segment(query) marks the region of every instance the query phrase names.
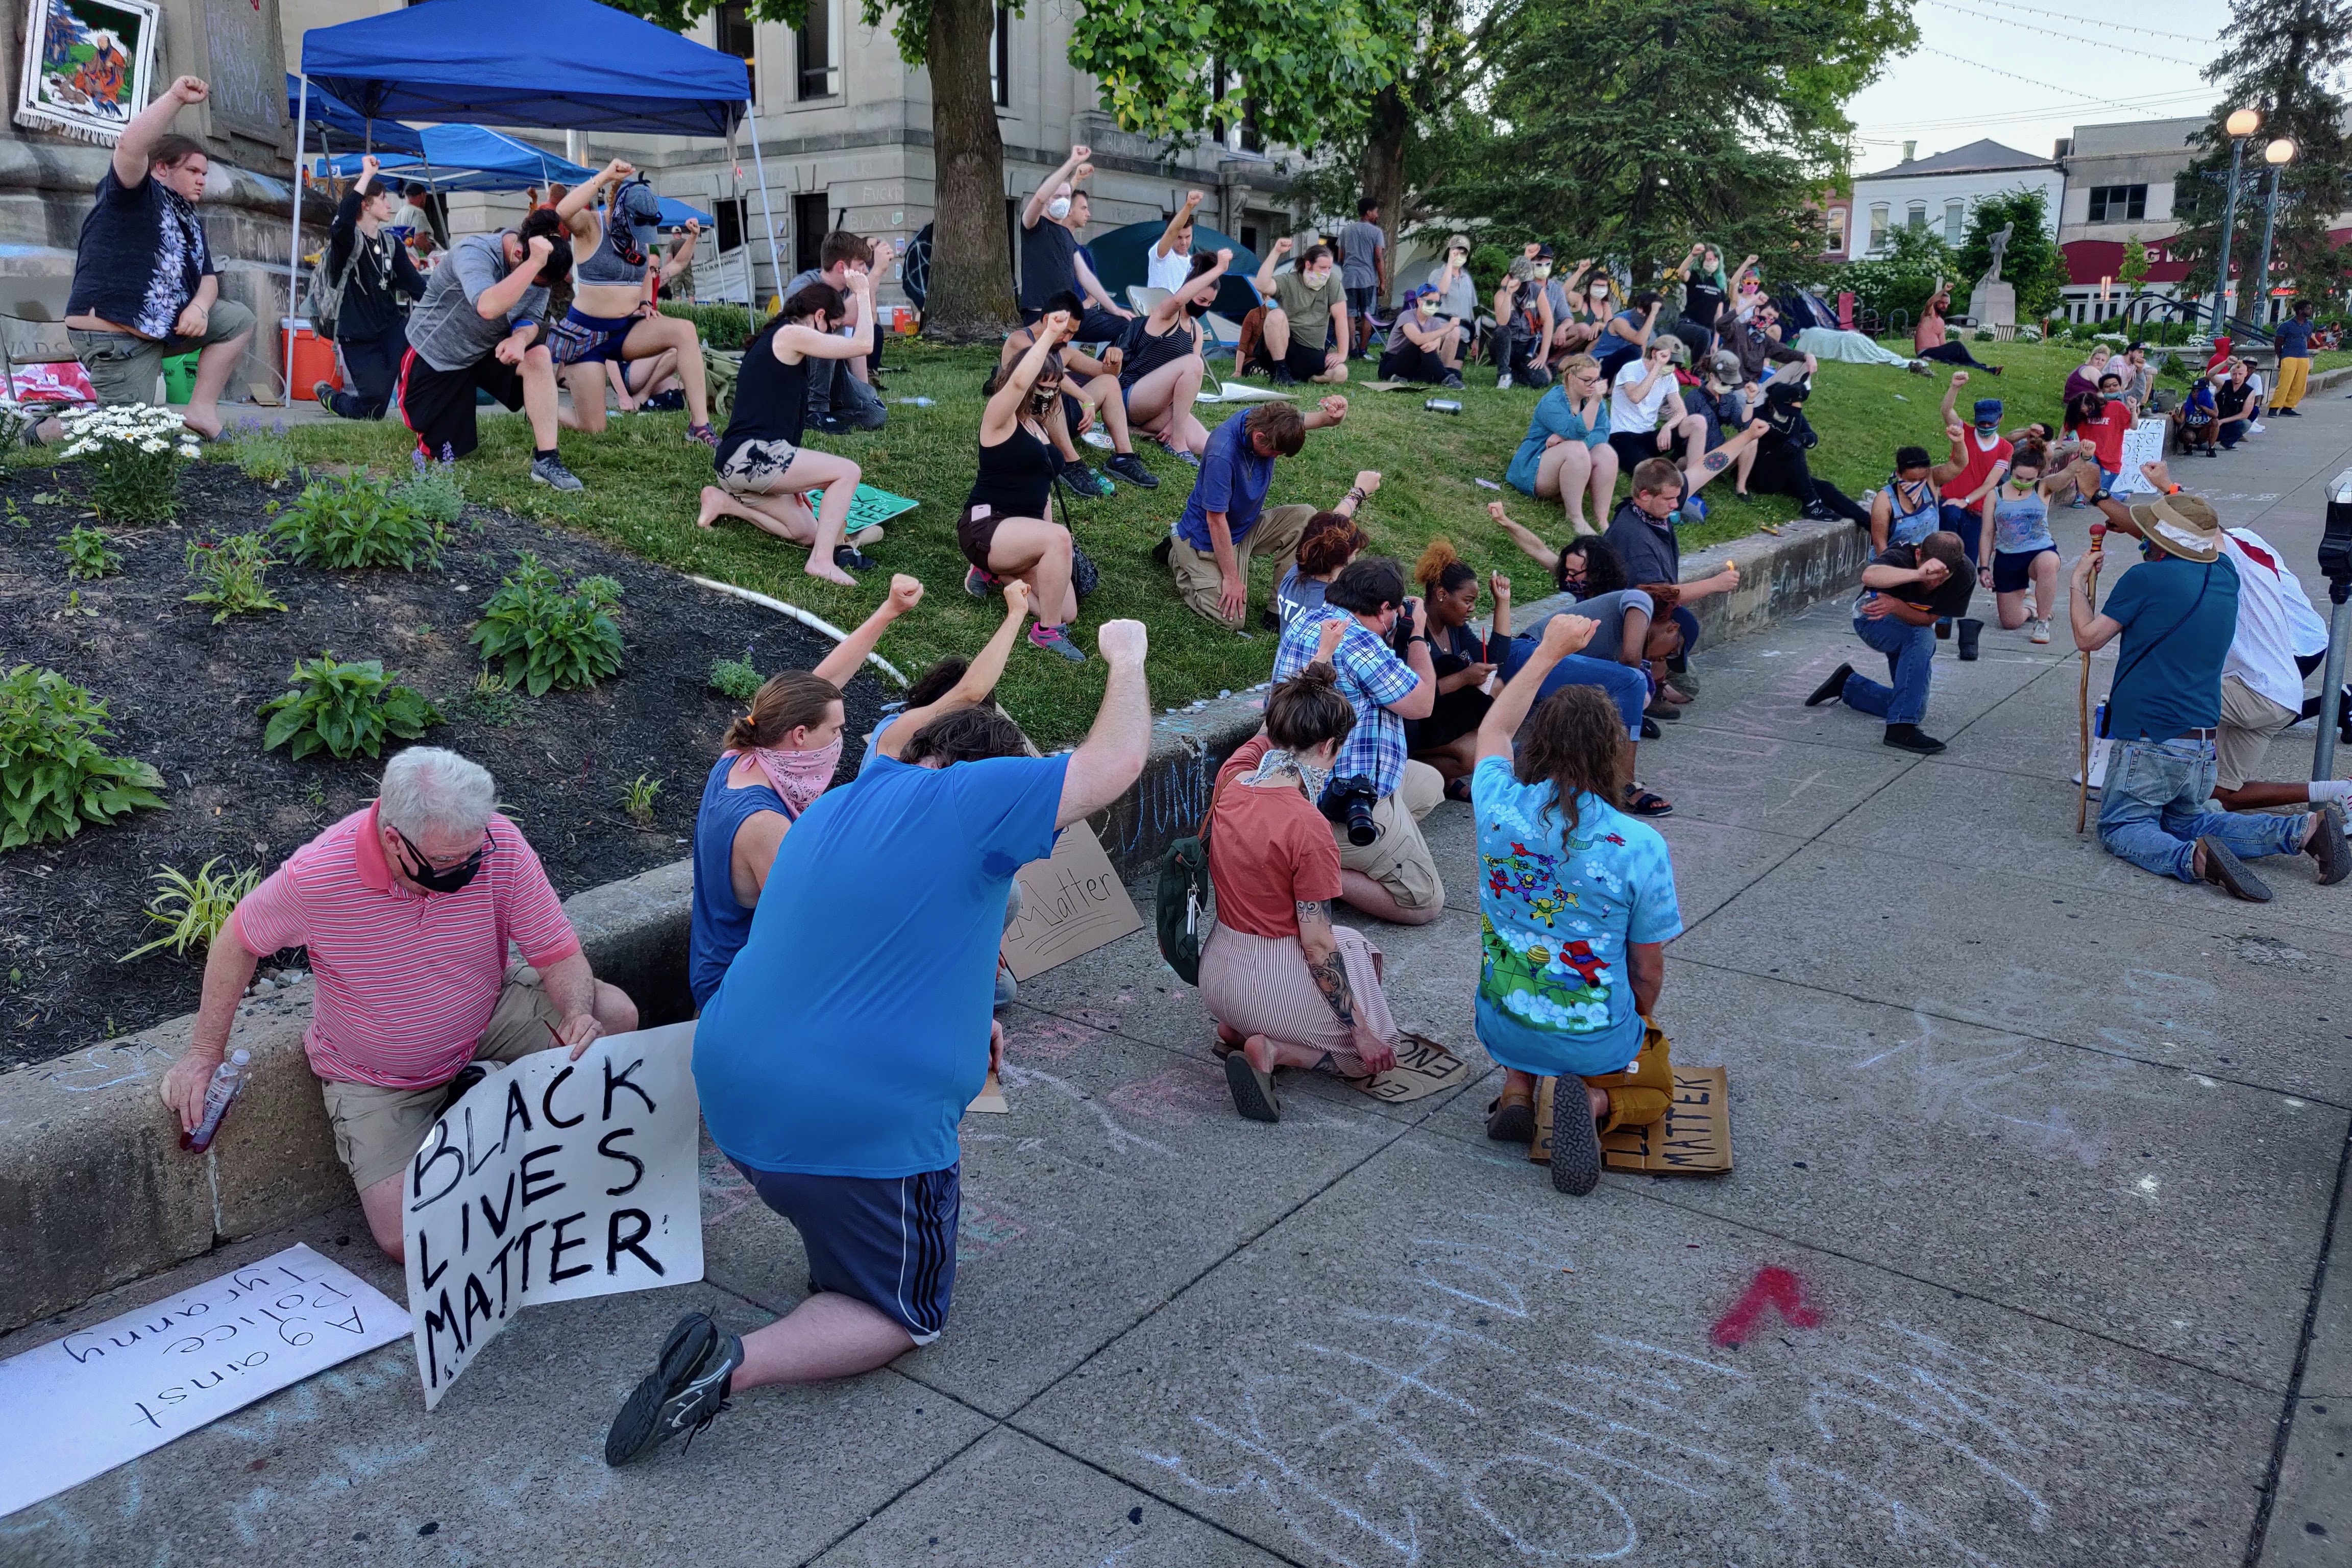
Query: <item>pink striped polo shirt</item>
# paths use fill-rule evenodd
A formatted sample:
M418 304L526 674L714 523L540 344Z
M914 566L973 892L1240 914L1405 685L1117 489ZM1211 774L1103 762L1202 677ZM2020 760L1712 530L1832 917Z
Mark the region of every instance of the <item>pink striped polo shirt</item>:
M319 1077L399 1089L425 1089L446 1083L470 1060L503 988L509 938L531 964L543 968L571 956L581 945L534 852L511 821L493 814L488 826L494 847L471 883L455 894L417 894L397 882L385 861L373 804L328 828L296 852L235 908L237 940L256 954L304 945L318 985L305 1049Z

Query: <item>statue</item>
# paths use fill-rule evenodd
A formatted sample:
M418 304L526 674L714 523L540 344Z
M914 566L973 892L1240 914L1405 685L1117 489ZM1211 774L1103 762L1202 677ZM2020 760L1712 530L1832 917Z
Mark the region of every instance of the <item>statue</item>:
M1979 282L1985 286L2001 282L2001 268L2007 247L2013 234L2014 226L2012 222L1992 235L1990 240L1990 262L1989 269Z
M2015 227L2012 222L1990 237L1990 267L1975 286L1970 299L1969 314L1974 325L1991 328L2000 336L2008 337L2014 329L2016 321L2015 287L2001 279L2002 263Z

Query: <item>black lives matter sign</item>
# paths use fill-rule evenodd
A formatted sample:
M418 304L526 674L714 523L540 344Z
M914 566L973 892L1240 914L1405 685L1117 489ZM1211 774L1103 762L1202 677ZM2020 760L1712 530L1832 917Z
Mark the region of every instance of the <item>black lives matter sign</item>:
M565 1049L550 1049L495 1068L444 1113L407 1167L404 1196L407 1288L416 1353L428 1408L522 1306L696 1281L703 1275L698 1169L698 1103L690 1068L694 1025L688 1023L599 1039L575 1062Z

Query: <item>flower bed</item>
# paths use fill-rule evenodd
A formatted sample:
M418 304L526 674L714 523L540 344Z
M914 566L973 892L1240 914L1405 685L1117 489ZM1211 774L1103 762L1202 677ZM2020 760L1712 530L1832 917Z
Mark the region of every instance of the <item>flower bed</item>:
M177 474L177 524L131 530L90 518L94 465L80 461L0 476L0 623L9 627L0 673L20 662L57 671L108 705L109 751L155 768L163 803L0 858L0 1067L44 1059L194 1008L204 951L121 958L165 931L146 914L158 871L271 869L310 835L371 799L382 761L264 747L264 706L294 686L297 660L376 661L441 716L420 737L481 761L563 896L683 857L703 782L735 703L708 687L714 659L749 657L761 673L812 665L825 648L823 637L774 613L723 596L582 536L473 506L448 530L439 568L343 570L279 560L266 568L266 589L287 606L215 617L214 603L191 603L190 547L266 531L303 489L299 477L270 488L220 464L184 464ZM609 612L624 640L619 668L589 689L530 691L482 684L482 658L467 633L527 551L566 583L603 576L621 588ZM58 541L76 527L103 526L120 572L75 579ZM849 691L851 734L868 728L884 694L863 678Z

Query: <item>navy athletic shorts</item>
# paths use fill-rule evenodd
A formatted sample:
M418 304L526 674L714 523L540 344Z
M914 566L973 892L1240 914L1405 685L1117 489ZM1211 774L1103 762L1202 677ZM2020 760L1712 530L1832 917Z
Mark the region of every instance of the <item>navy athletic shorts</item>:
M809 1289L841 1293L864 1301L902 1325L919 1346L939 1338L949 1309L954 1276L960 1210L960 1166L896 1178L845 1177L759 1171L736 1163L767 1205L791 1221L803 1238L809 1265Z

